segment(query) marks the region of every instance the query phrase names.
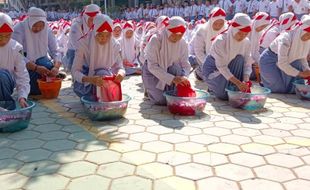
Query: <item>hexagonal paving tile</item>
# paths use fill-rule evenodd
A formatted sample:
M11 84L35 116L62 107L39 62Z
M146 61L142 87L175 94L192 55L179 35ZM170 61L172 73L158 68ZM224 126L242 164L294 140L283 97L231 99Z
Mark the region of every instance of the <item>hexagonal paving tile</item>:
M239 145L248 143L252 142L250 138L248 137L243 136L239 135L231 134L233 135L229 135L223 136L221 138L222 142L225 142L226 143Z
M254 142L261 143L261 144L274 145L284 144L285 143L282 139L278 137L274 137L265 135L260 135L262 136L256 136L252 138Z
M173 176L171 177L160 179L155 181L154 186L154 190L176 190L181 189L192 190L196 190L195 185L193 181L178 177Z
M57 151L68 150L73 149L76 145L76 143L72 141L68 140L56 140L54 141L50 141L46 143L43 147L49 150L53 151Z
M173 174L173 168L170 166L165 164L157 163L152 163L143 165L137 167L137 174L141 176L146 178L155 179L172 176Z
M22 175L15 173L10 174L0 175L0 188L3 189L13 189L22 188L25 183L27 182L28 178Z
M190 141L206 145L214 144L215 143L220 142L219 137L217 137L210 135L200 134L202 135L198 135L190 136Z
M135 166L121 162L116 162L112 163L103 165L100 166L97 173L103 176L111 178L116 178L133 175L135 168Z
M47 160L43 161L29 163L26 163L18 172L26 176L35 176L51 174L56 173L60 167L60 164L50 161Z
M229 157L232 163L233 163L249 167L253 167L262 165L266 164L263 158L263 156L255 155L256 154L242 153L236 153L238 154L229 155Z
M128 126L124 126L119 128L119 132L130 134L141 132L143 132L145 129L146 128L139 125L126 125Z
M53 132L43 133L37 138L44 140L53 140L66 139L66 138L69 134L70 133L59 131L51 131Z
M91 141L96 139L93 135L85 131L81 131L83 132L79 132L73 133L71 134L68 139L69 139L76 142L80 142Z
M165 152L173 150L173 145L165 142L159 141L152 141L154 142L145 143L143 144L142 149L148 151L152 152L157 153Z
M143 143L157 140L158 138L158 136L154 134L146 132L141 132L143 133L138 133L130 135L130 139L135 141Z
M84 189L93 190L108 190L109 184L110 184L110 180L101 176L95 175L89 175L91 176L86 176L74 179L71 181L68 187L68 189L81 190L86 190Z
M272 146L268 145L264 145L256 143L248 143L250 144L241 145L241 148L246 152L255 154L260 155L267 155L275 152L274 148Z
M236 134L250 137L255 136L261 135L260 131L256 129L244 128L241 128L237 129L233 129L233 133Z
M7 148L1 148L0 150L1 154L0 155L0 159L3 159L10 158L17 154L19 152L13 149Z
M47 189L45 190L52 189L65 189L65 188L69 181L69 179L60 175L43 175L45 176L40 176L32 178L29 180L28 181L24 188L28 190L38 190Z
M81 143L77 143L79 144L75 147L75 149L80 150L85 152L89 152L101 150L107 149L108 145L108 144L102 141L97 141L98 140L94 141L90 141Z
M233 122L227 121L221 121L219 122L215 122L215 126L226 128L232 129L241 127L240 123Z
M48 118L44 117L45 118L40 118L31 120L31 123L38 125L49 124L55 123L56 119L52 118Z
M282 182L290 180L295 179L295 177L293 173L288 169L276 166L268 165L260 167L256 168L255 167L255 171L258 177L268 180L279 181L277 182Z
M221 178L217 177L211 177L206 179L200 180L197 182L198 186L198 190L239 190L239 188L236 182L235 182Z
M173 133L174 130L169 128L158 125L155 126L147 127L146 131L151 132L151 133L160 135L162 134Z
M261 179L256 179L252 180L248 180L244 181L241 182L241 186L243 190L264 190L268 189L277 190L284 190L280 184L275 182L265 180Z
M203 152L205 153L195 154L193 157L194 162L195 162L207 165L214 166L224 164L228 162L228 160L225 155L215 153L207 152Z
M50 160L52 160L61 163L65 163L77 161L83 160L86 155L86 153L81 151L76 150L72 150L68 151L69 150L65 150L63 151L55 152L50 156Z
M231 131L228 129L221 128L217 127L210 127L212 128L208 128L204 129L204 133L215 136L219 136L218 137L226 135L231 134Z
M252 178L254 175L250 169L246 167L241 166L232 164L225 164L227 165L223 165L215 167L215 171L218 176L224 177L224 178L238 181Z
M40 148L45 142L35 139L27 139L29 140L24 140L18 141L11 145L12 148L19 150L26 150L31 149Z
M44 160L48 158L51 154L51 152L43 149L31 149L33 150L28 150L19 152L15 157L17 159L26 162L32 162Z
M123 161L127 163L133 164L135 165L139 165L152 162L155 160L155 154L148 152L139 150L139 151L130 152L128 153L124 153L121 159Z
M308 138L293 136L291 137L286 137L285 140L287 143L301 146L310 146L310 139Z
M22 167L23 163L17 160L11 158L9 159L5 159L0 161L0 175L9 173L13 173L17 171L18 169Z
M141 145L140 144L140 143L134 141L126 140L125 141L119 142L115 142L111 143L109 149L117 151L122 153L127 152L133 151L135 150L139 150Z
M58 131L63 127L57 124L44 124L46 125L41 125L34 128L33 130L43 133L54 131Z
M167 164L173 166L179 165L185 163L191 162L191 155L184 153L172 151L170 152L162 153L158 154L158 160L159 162Z
M176 134L164 134L166 135L161 135L160 138L160 140L167 142L174 143L179 143L183 142L188 141L188 137L184 135Z
M189 164L179 165L181 166L176 166L176 175L182 177L187 178L193 180L197 180L205 178L213 175L212 168L204 165L193 163L187 163Z
M171 120L165 120L161 121L161 125L171 128L180 128L185 126L185 122L178 120L174 120L175 119Z
M77 161L79 162L74 162L65 164L60 168L59 173L67 177L74 178L88 175L92 174L96 171L97 165L93 164L89 162L83 161Z
M308 165L306 166L304 166L297 168L294 170L298 177L303 179L310 180L310 166Z
M100 151L96 151L89 153L88 154L85 160L98 164L102 164L107 163L114 162L119 160L121 156L121 154L117 152L109 150L104 150Z
M190 127L183 127L182 129L174 131L177 132L175 133L186 135L194 135L201 134L202 132L202 130L198 128Z
M278 165L276 166L281 166L291 168L296 167L302 165L303 165L303 163L300 158L299 158L295 156L283 154L276 153L278 154L274 154L266 156L266 160L271 164Z
M218 143L210 145L209 144L208 149L209 151L219 153L225 154L229 154L236 153L241 151L239 147L235 145L224 143Z
M152 181L148 179L140 178L142 177L132 176L128 176L130 177L125 177L114 180L111 185L111 190L122 190L127 189L144 190L151 190L152 185Z
M284 185L286 188L286 190L308 190L310 186L310 181L300 179L296 179L298 180L294 180L286 183Z
M204 145L192 142L185 142L187 143L182 143L176 144L175 149L177 151L178 151L191 154L203 152L207 150L205 146Z
M9 139L18 140L33 139L40 135L40 133L34 131L30 131L24 130L26 131L22 131L11 134L8 137Z

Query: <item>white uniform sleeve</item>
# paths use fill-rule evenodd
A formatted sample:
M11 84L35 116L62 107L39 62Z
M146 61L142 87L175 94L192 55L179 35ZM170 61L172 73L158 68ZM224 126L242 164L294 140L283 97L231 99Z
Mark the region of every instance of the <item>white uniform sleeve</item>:
M174 76L159 66L159 59L158 61L160 49L160 43L158 39L154 36L153 36L150 41L145 50L145 56L148 64L148 68L150 72L160 80L166 84L170 86L172 82L175 76Z
M182 56L180 61L182 69L184 69L186 77L187 76L188 76L191 69L191 66L188 60L189 55L188 50L188 44L184 41L186 40L182 41L181 46L181 54Z
M83 65L84 64L86 63L85 56L86 52L85 48L81 45L76 51L74 60L72 70L72 74L75 80L78 82L82 83L82 80L85 75L82 73Z
M205 42L202 35L200 31L199 30L196 34L196 35L194 39L194 52L196 56L197 60L198 58L198 63L203 64L206 58L205 47Z
M115 63L113 64L112 69L114 73L120 73L125 75L125 71L123 65L123 60L122 60L120 52L121 52L121 48L119 43L118 42L114 42L116 43L113 46L113 55L114 55L116 59L115 58Z
M52 60L61 62L61 56L59 52L58 51L58 47L56 39L54 35L51 30L48 30L48 45L50 56L54 59Z
M248 42L246 45L245 53L244 57L245 61L244 59L245 62L243 70L244 78L246 77L244 76L250 76L252 72L252 59L250 55L250 51L247 50L249 50L251 45L249 41Z
M26 64L24 61L22 53L22 49L21 47L20 52L15 51L16 55L14 55L14 77L16 81L16 86L18 97L18 99L23 98L27 99L28 96L30 91L30 81L29 74L26 68Z
M299 73L299 71L293 67L292 67L288 61L288 59L291 42L288 36L289 35L283 35L281 39L279 39L278 44L278 62L277 64L280 69L288 75L296 77Z

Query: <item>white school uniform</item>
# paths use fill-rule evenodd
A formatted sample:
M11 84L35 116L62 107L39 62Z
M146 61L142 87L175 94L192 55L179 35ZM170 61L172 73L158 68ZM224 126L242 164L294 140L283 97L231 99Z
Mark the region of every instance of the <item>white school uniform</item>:
M289 11L289 8L294 0L277 0L278 2L279 8L282 9L282 13L285 13Z
M264 12L269 13L270 11L270 6L269 8L270 2L269 0L261 0L258 5L258 11L260 12Z
M310 13L309 12L310 6L309 2L306 1L308 0L300 0L300 1L298 4L296 1L292 1L291 6L292 4L293 11L294 13L299 15L304 14Z
M219 6L223 9L224 9L224 10L227 14L230 10L230 9L233 5L231 1L232 0L220 0L219 2Z
M247 8L247 4L246 0L236 0L234 4L235 9L235 13L244 13L244 12Z
M279 7L280 9L278 1L274 2L273 0L269 5L270 9L269 15L272 17L279 17Z

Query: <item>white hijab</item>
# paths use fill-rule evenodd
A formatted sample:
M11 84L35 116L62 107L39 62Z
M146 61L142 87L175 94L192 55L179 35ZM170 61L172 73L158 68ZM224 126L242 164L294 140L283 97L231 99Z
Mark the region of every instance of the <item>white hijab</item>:
M264 25L270 24L270 17L267 13L263 12L260 12L256 13L252 21L252 30L250 35L251 45L251 56L253 60L254 61L258 63L259 61L259 40L261 37L263 33L263 31L258 32L257 33L256 28L260 27Z
M82 43L82 48L86 48L84 49L89 52L87 55L91 56L86 59L89 60L89 76L93 76L95 72L95 69L103 68L106 69L111 69L113 65L114 65L116 61L116 57L114 57L113 52L114 48L115 40L111 35L111 37L110 41L103 45L100 45L100 44L96 42L95 37L98 32L96 31L104 25L108 26L112 29L113 25L113 21L112 20L109 16L101 14L99 14L95 17L94 22L94 28L90 35L86 39L86 43ZM111 32L113 31L104 30L101 32Z
M307 41L302 41L301 38L307 31L304 30L306 29L310 30L310 15L306 15L308 16L303 17L299 25L300 25L290 32L289 32L292 42L289 53L289 59L293 61L298 59L302 59L306 58L309 52L310 48L310 44L309 40Z
M28 18L24 21L24 29L26 40L26 47L24 47L25 52L27 52L27 58L32 61L36 61L39 58L46 56L48 52L48 26L46 18L46 13L41 9L33 7L31 7L28 12ZM43 30L37 33L32 32L32 26L36 23L41 21L44 22L45 25Z
M121 40L122 57L123 61L125 59L130 62L133 63L136 57L135 44L135 35L133 35L130 39L126 38L126 32L129 31L133 31L134 33L134 25L132 22L128 21L124 24L123 29L123 36Z
M186 29L186 23L183 18L177 16L170 18L168 26L166 28L160 35L161 46L159 54L159 60L160 60L159 64L165 71L179 59L180 55L179 56L182 41L183 39L175 43L170 42L168 39L171 34L172 34L169 30L179 27L185 27Z
M225 46L221 47L222 49L221 51L226 53L227 56L221 60L228 63L236 57L241 52L245 52L244 48L248 47L244 44L248 43L248 38L245 38L243 41L239 42L234 39L234 35L237 33L241 30L243 30L251 28L251 20L248 15L247 15L243 13L237 13L232 20L228 29L227 32L223 33L223 34L216 37L215 41L219 39L225 41ZM211 54L212 56L212 52L217 52L217 50L213 49L213 45L211 48Z
M17 41L11 39L9 43L2 47L0 47L0 51L1 63L7 66L7 64L10 64L14 62L13 60L15 57L11 54L12 49L17 49L17 51L18 51L22 50L22 46L16 42ZM5 25L11 29L12 32L13 30L13 22L11 18L7 15L3 13L0 13L0 28L4 27L4 25ZM10 71L13 71L14 69L14 65L10 65L11 69Z
M226 29L226 22L224 25L219 31L215 31L212 26L214 22L218 20L222 20L226 21L225 18L226 14L224 10L218 7L214 7L216 8L213 8L209 16L209 19L207 23L203 24L199 32L199 35L203 35L204 36L205 46L206 51L209 51L212 44L212 39L218 35L220 33ZM208 54L208 52L205 53ZM222 14L224 13L225 15Z
M90 29L87 23L89 18L91 17L86 14L92 13L96 13L98 14L102 13L100 11L100 7L98 5L94 4L89 4L91 5L87 5L85 9L78 21L79 23L80 21L81 27L81 31L82 35L84 35L88 33L91 29L91 27Z

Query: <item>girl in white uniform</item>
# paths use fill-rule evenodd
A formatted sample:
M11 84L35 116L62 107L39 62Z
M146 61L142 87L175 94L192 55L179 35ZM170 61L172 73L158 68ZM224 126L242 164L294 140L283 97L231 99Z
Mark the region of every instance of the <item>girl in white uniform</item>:
M6 101L5 105L1 105L1 107L10 110L14 110L16 107L15 103L15 99L12 95L15 87L16 87L18 97L17 98L19 103L22 108L28 107L26 100L30 91L30 87L29 82L30 82L29 75L24 62L22 52L23 52L23 48L21 44L11 38L13 31L13 23L10 17L4 13L0 13L0 37L1 35L0 44L0 55L1 59L0 66L0 101Z
M226 14L224 10L218 7L216 7L210 13L208 22L204 24L199 28L194 37L192 42L193 46L194 54L193 56L189 58L192 67L196 69L195 74L196 72L196 77L198 80L202 80L202 65L205 61L206 58L209 53L211 47L212 41L213 37L214 38L221 32L225 29L224 24L225 26L226 19L225 21Z
M121 82L125 75L125 71L123 67L122 62L120 55L121 48L119 43L112 37L112 32L113 22L111 18L107 16L102 14L98 14L94 19L94 26L92 32L88 35L81 39L80 45L75 57L73 66L72 71L75 81L73 90L79 97L84 96L90 96L95 95L95 90L97 86L104 86L104 81L101 76L110 76L115 75L115 82Z
M307 56L310 50L310 16L305 16L301 22L300 25L291 31L281 33L271 44L269 48L265 50L261 56L260 61L261 76L262 80L264 86L271 89L272 92L279 93L293 93L294 89L293 82L298 78L306 78L310 77L310 69L307 60Z
M180 84L183 85L189 85L189 81L186 77L189 73L190 69L190 65L188 62L188 46L184 39L182 38L186 30L186 22L180 17L172 17L169 21L168 25L163 32L153 35L150 41L145 50L147 62L143 66L142 78L145 89L151 101L156 104L162 105L166 104L166 100L163 94L165 91L174 89L176 85Z
M249 77L251 73L252 69L252 64L249 50L251 45L249 40L247 37L251 30L251 20L248 15L241 13L237 13L234 17L227 31L216 37L211 47L210 53L207 57L203 65L203 78L207 85L210 91L214 93L215 96L221 99L228 100L227 92L224 90L228 87L235 84L240 91L245 91L249 88L244 82L249 81Z

